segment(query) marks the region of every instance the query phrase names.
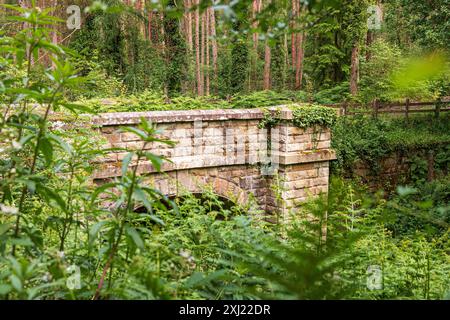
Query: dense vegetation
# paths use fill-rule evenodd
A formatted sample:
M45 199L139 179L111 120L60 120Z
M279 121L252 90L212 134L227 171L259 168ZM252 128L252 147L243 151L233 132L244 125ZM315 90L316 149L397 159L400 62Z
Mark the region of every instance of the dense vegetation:
M437 171L447 172L450 137L450 122L447 114L437 119L432 115L426 116L416 116L407 122L404 118L383 118L375 120L370 117L358 116L340 118L333 129L332 145L338 154L338 160L334 163L336 171L343 172L349 172L358 160L367 163L376 173L378 161L395 152L410 155L411 161L413 160L414 151L425 153L425 157L421 157L422 163L417 165L422 166L427 152L431 150L436 154L435 166ZM426 172L428 168L421 168Z
M355 99L368 104L374 100L438 98L448 94L447 56L444 51L448 34L448 3L399 0L382 2L387 19L381 30L367 30L367 7L373 1L308 1L308 5L294 1L253 1L219 2L222 20L205 1L152 1L155 11L143 10L151 3L111 1L90 3L82 28L64 48L51 26L57 22L50 10L24 6L3 6L1 19L7 20L0 30L0 299L327 299L450 299L450 230L449 123L448 115L411 117L408 121L396 118L336 117L333 110L313 104ZM297 127L332 126L333 145L338 155L329 192L303 204L287 224L274 224L264 221L252 201L245 208L215 195L214 190L206 189L201 196L188 194L173 200L145 183L132 161L150 161L157 170L165 159L143 150L129 150L121 165L122 177L98 187L89 178L102 151L102 139L89 129L56 128L49 120L53 112L73 113L206 108L252 108L308 101L307 105L293 107ZM412 159L411 173L391 194L370 190L349 176L356 162L363 161L374 167L390 151L433 150L436 179L428 182L427 165L422 158ZM137 135L146 143L174 144L159 137L159 130L144 119L138 128L122 128ZM370 286L370 267L382 269L381 287L373 291ZM406 52L423 53L437 49L426 60L414 59ZM273 126L279 119L269 112L260 125ZM191 34L200 24L212 34L200 36ZM198 2L202 10L185 13L183 5L189 7ZM137 204L143 212L134 211Z

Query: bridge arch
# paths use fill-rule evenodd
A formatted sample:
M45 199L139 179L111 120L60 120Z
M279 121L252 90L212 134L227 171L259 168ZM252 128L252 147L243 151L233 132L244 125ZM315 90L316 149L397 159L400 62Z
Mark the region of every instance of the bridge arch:
M211 191L221 198L244 207L251 201L252 196L251 191L247 190L240 185L238 179L230 180L232 172L224 172L223 170L221 174L228 175L228 179L214 174L215 170L207 169L198 169L196 170L177 171L170 174L159 174L150 176L147 183L159 190L169 198L174 198L189 194L202 194L207 191Z

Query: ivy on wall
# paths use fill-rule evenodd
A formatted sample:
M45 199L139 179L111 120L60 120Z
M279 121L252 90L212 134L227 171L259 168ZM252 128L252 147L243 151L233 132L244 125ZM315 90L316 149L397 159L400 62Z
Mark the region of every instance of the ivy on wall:
M294 126L304 129L313 127L328 128L333 126L337 118L336 111L332 108L316 105L295 105L290 107L293 114L293 122ZM259 128L270 128L276 126L281 120L281 108L269 109L265 109L263 109L264 115L263 119L259 123Z
M337 116L335 110L331 108L317 105L309 105L305 106L300 106L292 107L293 115L293 122L295 126L301 128L305 129L310 127L314 127L318 126L323 127L331 127L335 123Z

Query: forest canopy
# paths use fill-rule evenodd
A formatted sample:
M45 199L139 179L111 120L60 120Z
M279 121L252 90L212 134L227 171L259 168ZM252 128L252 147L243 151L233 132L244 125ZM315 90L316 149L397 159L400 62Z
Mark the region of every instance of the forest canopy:
M39 0L35 3L40 9L52 4L51 12L61 19L52 40L75 51L74 63L80 74L91 79L85 90L70 93L73 99L108 98L132 93L153 92L167 100L179 96L212 96L229 99L236 95L243 95L262 90L302 92L299 101L329 103L350 100L369 103L374 99L389 101L404 99L437 99L448 95L448 54L446 46L450 30L448 1L378 0L338 1L266 0L214 1L205 0L123 1L73 1L69 3ZM73 4L80 9L78 23L66 8ZM7 22L1 25L5 32L12 31L16 22ZM37 54L37 59L50 64L50 57ZM399 77L409 81L406 85L397 81ZM23 7L28 6L27 1L20 1Z

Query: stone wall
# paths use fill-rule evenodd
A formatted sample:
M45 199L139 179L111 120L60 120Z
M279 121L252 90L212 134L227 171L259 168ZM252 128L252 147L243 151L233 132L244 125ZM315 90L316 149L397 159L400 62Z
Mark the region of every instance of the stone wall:
M416 173L421 175L429 181L448 174L448 161L438 164L435 160L436 152L440 145L431 145L427 148L413 148L409 150L400 150L392 153L378 160L375 168L364 162L360 161L355 164L352 174L357 177L372 190L382 189L389 192L395 189L396 186L409 183L413 177L412 163L420 159L422 163L422 168L416 169Z
M156 172L150 162L141 162L136 172L145 175L148 182L169 196L177 196L186 191L197 193L207 186L211 187L217 194L242 204L248 204L253 198L262 210L286 212L307 198L328 191L329 161L335 158L335 154L330 148L330 132L327 128L318 133L311 129L303 130L292 125L292 112L288 109L282 109L280 124L271 129L261 129L257 127L264 115L262 111L257 109L239 110L207 110L167 111L132 113L109 113L96 116L92 121L108 142L105 147L139 149L144 147L144 143L134 134L120 131L120 126L138 126L141 117L151 120L162 131L161 136L177 142L176 146L172 147L159 143L145 144L145 149L168 158L172 162L164 162L161 173ZM121 162L127 152L115 151L99 159L99 166L94 175L94 181L101 183L121 175ZM280 195L275 194L272 187L276 182L280 187ZM280 197L286 201L278 201Z

